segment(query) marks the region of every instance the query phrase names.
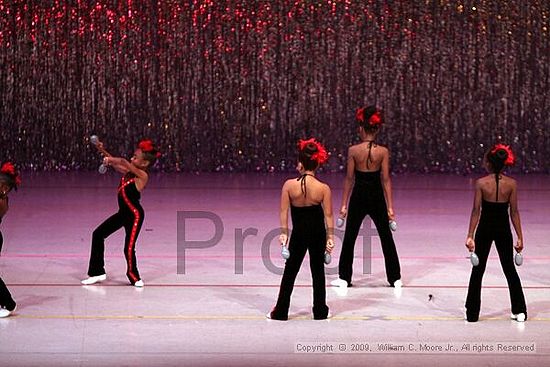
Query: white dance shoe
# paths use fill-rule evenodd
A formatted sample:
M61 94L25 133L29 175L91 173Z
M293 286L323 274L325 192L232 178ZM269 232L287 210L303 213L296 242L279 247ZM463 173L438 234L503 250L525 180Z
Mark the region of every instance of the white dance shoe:
M525 313L520 313L518 314L511 314L511 319L514 320L518 322L524 322L526 321L526 317Z
M348 283L347 281L340 278L334 280L330 283L332 286L346 288L348 287Z
M144 287L144 283L143 280L139 279L141 280L138 280L138 281L134 283L134 287L139 288L140 288Z
M106 280L107 278L106 274L101 274L103 275L93 276L92 276L88 278L81 281L81 284L84 285L90 285L101 282Z
M14 310L10 311L2 307L0 307L0 318L4 318L9 316L13 314L15 311L15 307Z

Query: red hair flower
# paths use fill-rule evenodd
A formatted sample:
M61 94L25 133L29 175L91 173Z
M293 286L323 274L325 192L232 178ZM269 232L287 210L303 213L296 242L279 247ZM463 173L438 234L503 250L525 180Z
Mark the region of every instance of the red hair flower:
M515 156L513 152L510 147L510 146L502 144L501 145L500 143L495 145L491 151L491 154L496 154L498 150L503 150L507 153L507 157L504 163L506 167L507 166L513 166L515 162Z
M381 125L383 122L382 118L381 113L378 109L369 117L368 121L368 125L370 126L374 126ZM357 121L362 125L365 121L365 113L366 107L357 109L356 114L355 116Z
M152 153L156 152L155 155L157 159L161 157L161 153L156 150L152 141L153 140L147 139L142 139L138 144L138 148L142 150L142 152L148 153Z
M374 114L373 113L369 119L369 125L372 126L381 125L382 123L382 118L379 111L376 111Z
M14 165L10 162L5 162L0 169L0 172L11 176L16 176L16 171Z
M16 187L18 187L21 183L21 178L19 174L16 170L14 165L10 162L5 162L0 169L0 173L2 173L10 176L14 179Z
M364 123L365 115L364 117L365 108L358 108L356 112L356 120L362 123L363 121Z
M143 139L145 140L141 140L138 144L138 148L140 149L144 152L150 152L154 151L154 145L152 141L153 140L147 139Z
M320 165L324 164L328 160L329 156L324 146L313 138L309 138L311 139L305 140L300 139L298 143L298 147L300 151L303 151L309 144L313 144L316 148L316 152L312 154L311 159L315 161Z

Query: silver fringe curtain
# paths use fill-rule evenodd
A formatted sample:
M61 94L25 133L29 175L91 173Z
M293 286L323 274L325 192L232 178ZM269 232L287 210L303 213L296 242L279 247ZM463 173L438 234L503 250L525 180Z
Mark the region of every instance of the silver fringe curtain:
M546 0L413 1L287 0L272 1L118 0L0 0L0 160L10 158L29 170L64 170L96 168L98 157L89 146L89 134L98 134L113 152L127 156L141 137L153 138L164 154L158 168L168 171L284 171L294 168L296 139L315 136L332 152L327 170L342 170L348 145L356 140L355 108L376 103L384 109L386 122L378 141L391 147L393 171L466 173L481 170L481 159L488 146L500 140L511 145L519 159L516 170L526 172L548 172L550 168L550 2Z

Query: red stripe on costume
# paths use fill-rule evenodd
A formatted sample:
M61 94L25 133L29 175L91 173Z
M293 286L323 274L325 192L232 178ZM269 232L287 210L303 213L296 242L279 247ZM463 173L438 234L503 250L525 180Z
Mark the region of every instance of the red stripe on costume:
M132 204L128 198L125 191L125 187L136 180L132 179L125 182L123 178L119 191L121 193L124 201L128 207L134 214L135 218L133 224L130 238L128 246L127 260L128 264L128 271L131 278L134 283L139 280L136 275L132 271L132 263L133 259L132 255L135 244L136 233L140 218L139 212Z

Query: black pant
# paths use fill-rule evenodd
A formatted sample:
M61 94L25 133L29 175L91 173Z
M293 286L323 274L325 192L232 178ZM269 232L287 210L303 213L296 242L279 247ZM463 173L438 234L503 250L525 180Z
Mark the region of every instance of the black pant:
M2 279L0 277L0 307L4 307L6 309L10 311L12 311L16 308L16 303L13 299L8 289ZM3 243L3 237L1 231L0 233L0 250L1 250Z
M284 320L288 319L288 312L290 304L290 300L296 278L306 253L309 252L310 262L310 268L312 276L313 288L313 313L314 319L327 319L329 309L326 303L326 294L324 264L324 256L326 245L326 233L323 212L320 205L313 207L306 207L300 208L292 207L293 231L289 243L289 248L290 256L286 262L277 302L271 317L275 319Z
M347 281L350 286L352 282L354 251L355 244L362 222L368 214L373 221L375 225L379 235L384 257L387 279L390 285L393 285L395 281L401 279L399 258L397 253L395 244L389 226L389 219L385 199L381 190L372 192L356 186L353 191L350 200L343 243L339 263L339 277Z
M526 305L521 283L514 264L513 255L513 238L509 226L501 230L495 231L493 225L480 225L476 231L475 240L476 246L475 251L479 259L479 265L472 268L466 303L467 315L468 320L472 321L476 321L479 315L481 303L481 294L482 280L485 270L492 242L494 241L500 260L503 271L506 277L509 289L509 294L511 302L511 311L513 314L526 313Z
M121 210L107 219L94 230L92 238L92 246L88 274L90 276L96 276L105 274L104 261L104 243L105 239L120 228L124 227L126 234L124 252L127 263L127 273L128 278L132 284L141 279L137 268L137 264L135 252L135 246L144 218L144 214L142 210L138 210L135 214L130 211L123 211Z
M328 307L326 304L326 295L324 265L324 255L325 243L312 243L307 245L303 242L291 241L289 244L290 257L286 262L277 302L273 318L287 319L291 296L297 275L307 251L309 251L310 259L310 267L312 275L313 287L313 314L315 319L325 319L328 314Z

